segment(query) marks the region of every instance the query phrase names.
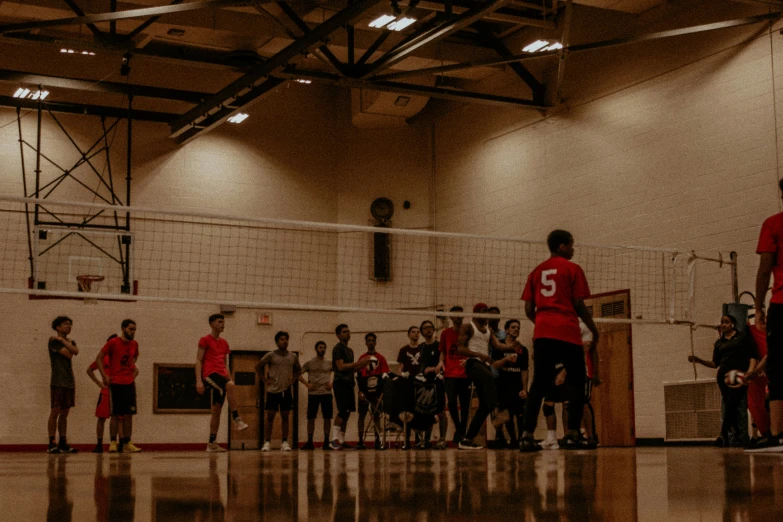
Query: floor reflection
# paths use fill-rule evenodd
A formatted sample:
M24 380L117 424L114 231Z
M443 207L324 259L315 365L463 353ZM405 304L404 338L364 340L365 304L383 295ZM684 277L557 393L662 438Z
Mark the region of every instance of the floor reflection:
M783 519L783 455L747 455L740 451L711 448L654 448L646 449L605 449L595 452L549 452L525 456L512 451L476 452L404 452L400 451L265 453L251 451L222 454L60 455L0 454L0 498L4 519L64 521L77 520L115 521L136 520L169 521L290 521L350 520L369 521L427 520L452 522L485 518L495 521L566 521L688 520L767 521ZM41 490L48 487L48 502L38 502Z

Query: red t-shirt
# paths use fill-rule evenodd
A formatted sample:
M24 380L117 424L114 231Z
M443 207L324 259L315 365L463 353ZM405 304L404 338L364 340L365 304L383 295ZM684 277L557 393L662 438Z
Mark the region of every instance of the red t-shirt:
M529 275L522 297L526 302L534 301L536 308L536 318L534 332L534 339L544 338L559 340L578 345L582 344L579 322L573 303L577 299L585 299L591 295L586 278L580 266L560 256L554 256L537 266Z
M109 372L106 373L111 377L111 384L130 384L134 382L135 359L139 356L138 344L135 340L125 341L120 337L109 340L101 351L109 360Z
M442 331L439 346L440 351L444 353L444 378L467 378L465 368L461 363L468 358L458 354L458 333L451 327Z
M199 340L198 346L205 350L202 365L202 377L205 378L214 373L227 377L229 374L225 364L226 356L230 353L230 349L226 340L222 338L216 338L209 334Z
M375 354L365 353L359 357L359 361L372 356L377 357L378 361L377 365L373 370L369 366L362 369L358 372L361 377L380 376L386 373L390 373L390 369L387 361L385 357L379 353L376 352Z
M108 376L111 376L110 369L110 361L108 356L104 356L103 361L104 370ZM98 369L97 365L97 361L93 360L89 367L89 369L93 370L94 371Z
M776 254L775 261L772 272L773 278L772 303L783 303L783 213L779 213L766 219L762 225L756 253L758 254L767 253L772 253Z

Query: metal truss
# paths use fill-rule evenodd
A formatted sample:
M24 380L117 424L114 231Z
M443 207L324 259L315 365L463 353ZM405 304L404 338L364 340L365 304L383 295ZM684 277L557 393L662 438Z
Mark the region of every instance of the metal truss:
M131 202L132 159L132 126L134 115L132 99L129 95L127 111L109 123L105 115L100 117L101 134L87 149L79 145L46 102L41 101L35 102L37 119L35 143L30 143L23 134L21 107L17 107L17 124L19 138L24 196L46 200L68 180L75 182L96 198L109 205L129 206ZM25 204L26 221L31 274L31 282L35 276L35 257L44 254L71 236L78 236L120 266L123 276L121 292L131 293L130 273L131 225L130 213L124 212L107 212L104 208L75 219L73 215L60 213L38 202L33 205ZM79 159L65 167L42 150L42 121L45 113L49 116L79 154ZM121 198L116 189L111 158L111 150L120 122L127 119L127 144L125 168L125 199ZM53 227L69 230L65 235L41 253L34 251L32 241L32 227ZM116 252L110 252L93 242L84 232L89 229L129 232L117 235ZM85 167L94 174L97 188L86 183L75 176L75 171L81 167ZM25 150L34 152L34 185L29 187ZM53 179L44 183L41 175L44 161L60 173ZM105 157L105 170L100 170L95 163L101 156Z

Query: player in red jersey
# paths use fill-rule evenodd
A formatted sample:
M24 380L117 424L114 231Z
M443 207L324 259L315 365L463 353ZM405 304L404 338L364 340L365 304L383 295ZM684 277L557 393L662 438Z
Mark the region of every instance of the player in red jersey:
M574 256L573 236L565 230L555 230L548 235L547 243L552 256L536 267L528 277L522 298L525 302L525 311L528 318L534 322L534 373L525 410L524 431L520 445L520 451L536 451L540 449L533 438L543 398L555 382L556 365L561 362L566 371L566 397L568 401L568 431L561 446L567 449L579 447L581 423L584 403L585 363L579 319L583 320L593 335L592 346L597 346L599 333L584 303L584 299L590 296L589 286L580 266L570 261Z
M96 409L95 414L97 418L96 432L97 438L97 446L91 451L94 453L103 453L103 436L105 429L105 421L111 417L110 406L109 387L96 377L95 373L98 369L97 362L93 360L86 372L92 381L100 388L100 392ZM110 452L116 452L118 441L114 437L110 442ZM109 366L109 361L108 356L104 356L103 363L106 370ZM121 424L118 428L119 439L123 437ZM106 343L119 336L112 334L106 341ZM135 369L135 374L138 375L138 369Z
M762 225L757 249L760 259L756 280L755 311L756 325L758 329L767 333L767 351L766 372L768 380L770 419L770 437L765 437L757 444L745 451L783 452L783 213L778 213L766 219ZM765 313L765 302L771 275L774 279L769 311ZM783 179L779 183L779 188L783 192Z
M136 453L142 450L131 442L132 432L132 420L136 412L136 397L135 378L137 374L136 363L139 355L138 344L134 339L136 328L136 322L130 319L126 319L121 324L122 335L107 342L96 357L96 363L104 384L109 387L111 409L110 436L113 441L118 435L118 426L121 419L123 426L123 436L118 447L118 452ZM108 372L103 362L108 355Z
M457 443L464 437L467 427L471 395L470 384L464 364L468 357L459 354L458 347L459 332L463 321L463 317L451 317L452 326L443 330L440 337L439 347L441 354L441 363L443 367L448 409L455 428L453 442ZM453 312L462 312L463 308L459 306L454 306L448 311Z
M199 340L195 370L196 380L196 389L199 394L205 393L205 381L211 391L212 399L209 440L207 446L206 452L225 452L223 448L216 443L216 438L220 423L220 416L226 396L227 396L232 417L237 430L241 431L249 427L240 419L234 398L235 386L226 367L226 358L231 351L226 340L220 337L225 327L225 317L220 314L214 314L209 317L208 321L212 331Z

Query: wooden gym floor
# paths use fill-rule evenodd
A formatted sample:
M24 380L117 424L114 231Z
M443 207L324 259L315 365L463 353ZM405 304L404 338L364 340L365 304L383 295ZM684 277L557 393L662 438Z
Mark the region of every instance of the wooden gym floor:
M739 450L701 447L609 449L573 452L556 451L524 456L515 451L438 451L290 452L170 453L53 455L24 453L0 453L0 508L2 520L97 521L221 521L410 520L562 521L589 520L766 521L783 520L783 454L748 455Z

